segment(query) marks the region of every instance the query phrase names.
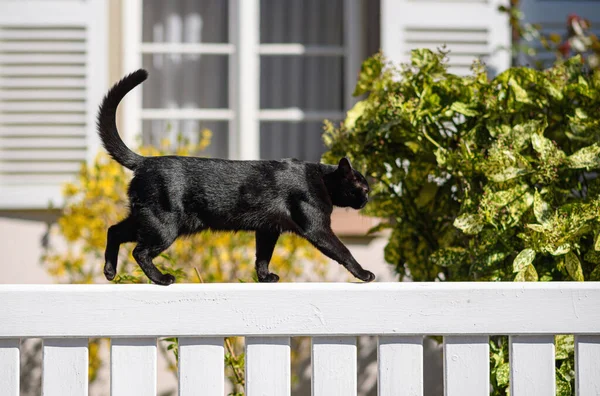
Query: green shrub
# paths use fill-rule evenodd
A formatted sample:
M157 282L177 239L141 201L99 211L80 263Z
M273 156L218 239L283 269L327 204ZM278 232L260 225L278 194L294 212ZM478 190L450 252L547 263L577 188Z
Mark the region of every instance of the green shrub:
M440 277L449 280L573 280L596 279L600 276L600 242L596 237L598 231L600 183L595 170L600 167L600 135L598 131L600 107L600 73L585 73L577 57L544 72L525 68L511 68L490 81L483 67L475 64L473 76L461 77L448 73L443 55L426 50L415 50L410 64L398 70L384 64L380 55L364 62L355 94L369 93L368 97L356 105L340 127L326 126L325 140L330 149L324 157L329 161L346 154L372 177L375 195L367 210L368 214L389 220L381 226L393 230L386 251L386 260L396 268L401 277L409 274L415 280L433 280Z
M597 171L600 166L599 126L600 114L600 72L586 72L577 56L544 72L515 66L490 80L483 66L476 63L470 76L457 76L448 72L444 53L434 53L428 50L414 50L410 64L397 67L386 64L381 54L366 60L362 67L355 94L368 94L348 114L347 118L338 128L327 122L324 140L330 149L323 158L328 162L347 154L357 167L370 175L374 196L364 212L385 220L377 229L390 228L391 232L384 256L402 278L407 276L416 281L459 280L505 281L600 280L599 198L600 186ZM505 349L497 339L491 354L499 356L492 368L497 391L504 393L506 367L499 367L507 360L497 352ZM558 378L561 394L570 394L571 378L567 366Z

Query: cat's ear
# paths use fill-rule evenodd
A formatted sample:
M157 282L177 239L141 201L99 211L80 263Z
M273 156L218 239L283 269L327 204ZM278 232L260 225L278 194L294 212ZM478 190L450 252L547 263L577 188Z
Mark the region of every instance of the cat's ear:
M338 170L345 176L353 174L352 169L352 167L350 161L345 157L344 157L340 159L338 166Z

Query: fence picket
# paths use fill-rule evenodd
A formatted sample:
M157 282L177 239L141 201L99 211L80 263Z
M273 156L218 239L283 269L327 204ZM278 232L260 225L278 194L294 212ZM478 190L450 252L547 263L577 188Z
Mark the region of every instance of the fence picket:
M510 360L510 392L511 396L536 396L555 395L555 379L554 335L537 335L535 336L511 336L509 352Z
M351 396L357 394L357 362L356 337L312 337L312 396Z
M444 339L444 387L446 396L488 394L490 389L489 366L489 340L487 336L446 336Z
M156 395L157 385L157 363L156 338L117 338L111 340L111 396L150 395Z
M249 396L289 396L291 392L290 355L290 337L246 337L246 394Z
M43 339L42 396L83 396L88 394L88 338L72 338L58 339Z
M378 396L423 396L423 336L380 336L378 339Z
M575 337L575 348L576 382L577 395L596 395L600 394L600 336L596 335L581 335Z
M10 396L19 396L19 385L20 345L20 339L0 339L0 388L5 395Z
M222 396L224 393L224 338L220 337L201 338L199 337L183 337L179 339L179 368L178 372L179 380L179 396L186 396L196 395L200 393L207 396Z

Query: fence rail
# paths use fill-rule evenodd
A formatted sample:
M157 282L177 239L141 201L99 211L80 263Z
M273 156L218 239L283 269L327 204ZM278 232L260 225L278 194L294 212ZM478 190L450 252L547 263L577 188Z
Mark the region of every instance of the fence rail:
M355 395L357 391L356 337L360 335L378 335L378 387L380 395L423 395L423 335L444 335L444 375L446 396L489 394L489 335L510 335L511 396L551 395L555 393L554 334L575 334L576 384L579 395L600 395L600 283L447 283L299 284L192 284L163 287L146 285L0 285L0 387L3 395L19 395L19 338L43 337L43 395L87 395L88 337L111 337L111 395L156 395L156 337L179 337L179 395L224 395L223 337L244 335L246 347L246 395L290 395L290 336L312 336L312 390L314 396Z

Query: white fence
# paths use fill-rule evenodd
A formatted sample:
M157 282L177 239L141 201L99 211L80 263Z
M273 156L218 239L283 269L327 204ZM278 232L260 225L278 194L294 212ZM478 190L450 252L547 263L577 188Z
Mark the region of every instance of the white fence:
M575 334L577 393L583 396L600 395L600 283L433 283L311 284L192 284L163 287L148 285L0 285L0 394L10 396L19 395L19 338L43 337L43 396L87 395L88 337L111 337L111 391L113 396L156 395L156 337L179 336L179 395L224 395L223 336L246 336L246 395L290 396L290 336L312 336L312 393L316 396L355 395L357 391L356 337L360 335L378 335L378 394L390 396L423 394L423 335L444 335L444 367L446 396L484 395L490 393L488 335L510 335L511 396L553 395L555 391L554 334Z

